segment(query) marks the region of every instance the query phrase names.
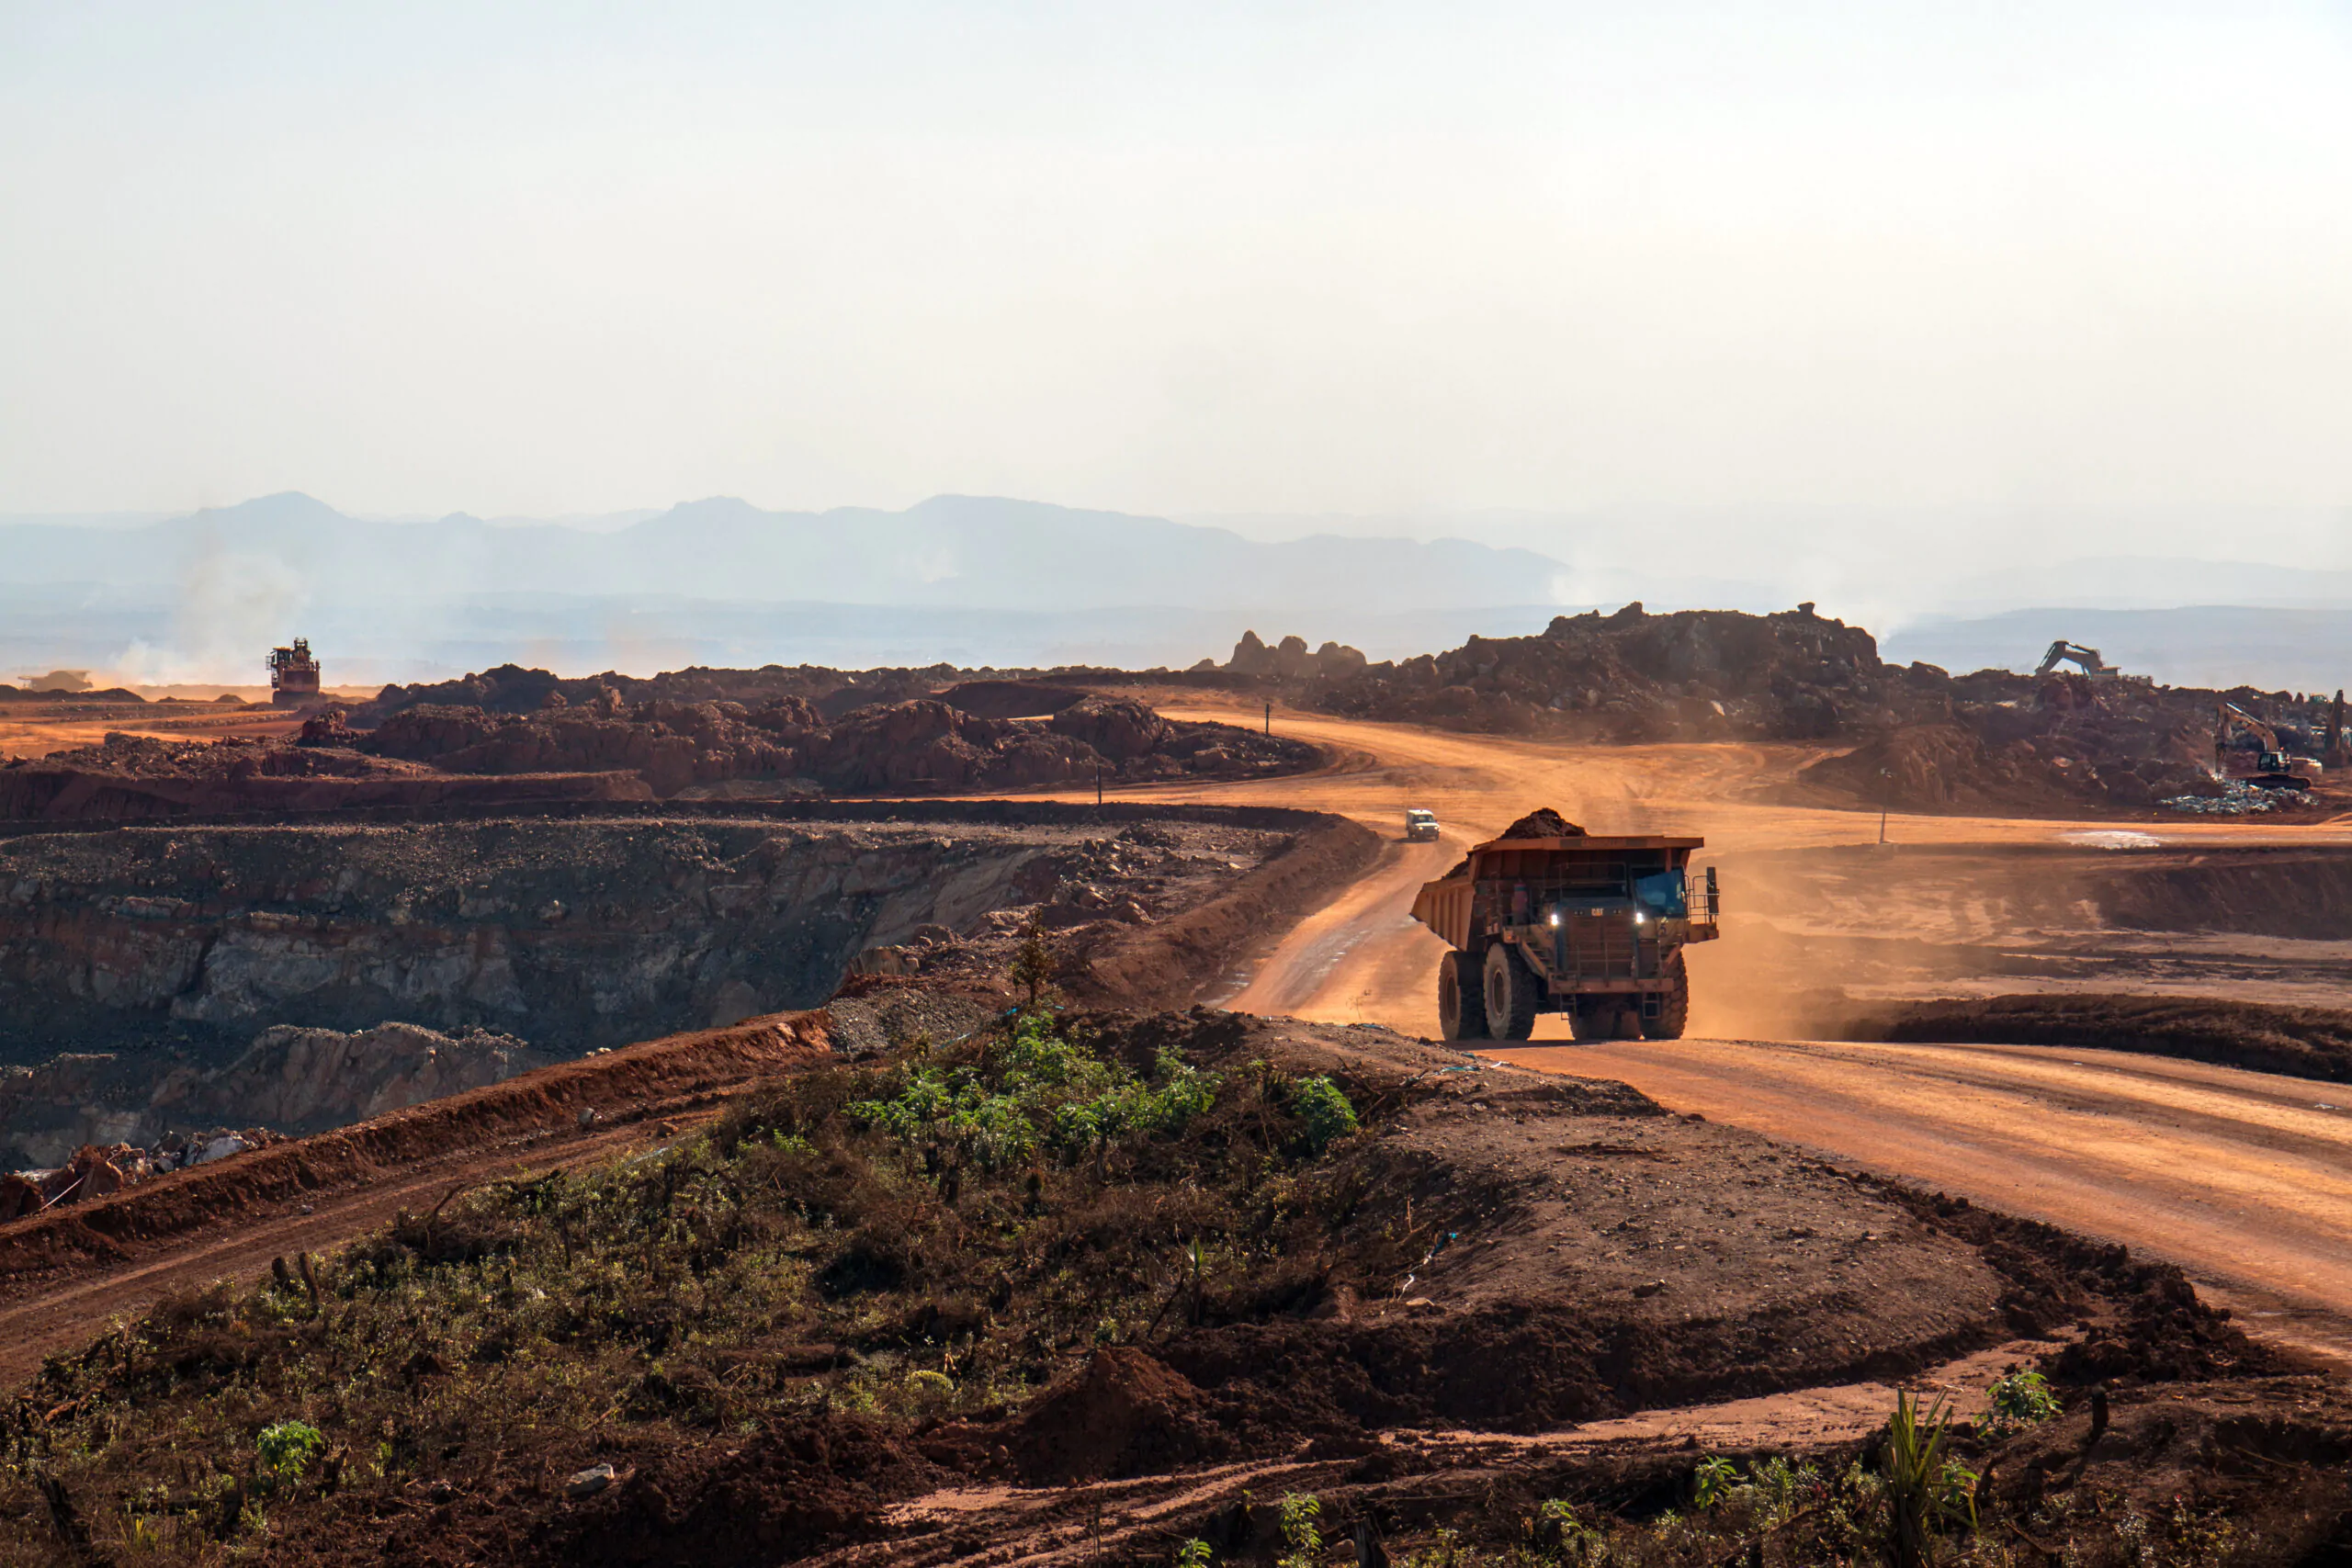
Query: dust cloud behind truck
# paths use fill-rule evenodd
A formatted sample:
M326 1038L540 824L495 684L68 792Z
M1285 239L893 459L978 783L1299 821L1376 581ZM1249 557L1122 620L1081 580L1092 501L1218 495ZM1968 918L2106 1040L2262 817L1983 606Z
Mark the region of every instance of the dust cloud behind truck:
M1542 1012L1565 1013L1576 1039L1679 1038L1687 1022L1690 994L1684 947L1718 937L1718 888L1713 867L1694 875L1689 859L1705 841L1694 836L1594 837L1546 809L1521 819L1499 838L1476 846L1449 876L1423 885L1412 914L1448 943L1438 978L1442 1033L1447 1040L1526 1040Z

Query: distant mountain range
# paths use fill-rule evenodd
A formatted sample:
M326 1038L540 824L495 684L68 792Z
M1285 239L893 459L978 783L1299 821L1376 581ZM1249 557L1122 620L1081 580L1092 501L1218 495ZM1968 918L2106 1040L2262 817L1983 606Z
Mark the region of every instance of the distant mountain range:
M716 664L1182 665L1227 652L1243 629L1350 642L1379 660L1456 647L1467 637L1540 632L1552 615L1640 596L1653 608L1781 609L1784 589L1719 574L1719 552L1693 545L1643 549L1640 526L1563 535L1559 556L1459 539L1416 540L1354 533L1255 539L1224 526L992 498L940 496L903 511L772 512L721 497L650 512L539 522L456 514L429 522L358 519L292 492L177 517L0 518L0 675L85 667L125 680L258 681L267 648L303 634L319 649L331 683L438 678L514 659L576 673ZM1914 570L1863 571L1887 657L1962 669L2030 667L2053 637L2092 644L2122 667L2177 683L2327 690L2352 682L2352 572L2155 557L2098 557L2010 565L1961 579Z
M0 661L12 668L88 665L151 678L249 679L266 648L296 634L311 636L334 679L414 679L514 658L595 668L685 662L1185 663L1227 651L1243 628L1351 641L1378 656L1457 642L1470 629L1539 630L1556 604L1566 568L1536 552L1451 540L1325 537L1261 543L1221 528L1001 499L942 496L899 513L849 507L821 513L766 512L732 498L694 502L635 522L515 526L459 514L431 522L360 521L304 494L288 493L162 521L85 526L55 520L0 524Z

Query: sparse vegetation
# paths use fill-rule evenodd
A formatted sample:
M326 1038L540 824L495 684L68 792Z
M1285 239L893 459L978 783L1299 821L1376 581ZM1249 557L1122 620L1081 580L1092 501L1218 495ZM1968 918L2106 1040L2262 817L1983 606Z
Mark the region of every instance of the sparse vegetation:
M788 1077L668 1147L602 1168L515 1180L458 1195L313 1268L318 1294L273 1281L174 1297L75 1359L51 1360L25 1399L38 1416L8 1427L0 1477L0 1542L51 1545L37 1472L117 1563L187 1562L235 1543L269 1549L305 1517L405 1507L677 1442L848 1417L899 1423L1002 1414L1101 1344L1122 1345L1280 1310L1311 1294L1342 1258L1360 1277L1401 1277L1427 1237L1366 1199L1372 1181L1330 1148L1347 1096L1271 1070L1223 1074L1170 1043L1084 1037L1037 1012L980 1039Z

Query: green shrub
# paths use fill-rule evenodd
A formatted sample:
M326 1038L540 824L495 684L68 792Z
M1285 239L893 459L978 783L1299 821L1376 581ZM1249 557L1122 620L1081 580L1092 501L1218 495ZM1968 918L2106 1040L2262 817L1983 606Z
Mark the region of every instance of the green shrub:
M1329 1077L1318 1075L1300 1079L1293 1089L1293 1108L1303 1122L1308 1141L1318 1153L1337 1139L1358 1131L1358 1120L1347 1095Z
M1278 1568L1321 1568L1324 1543L1319 1526L1320 1500L1313 1495L1287 1494L1280 1501L1280 1527L1283 1541L1290 1550L1278 1560Z
M1701 1512L1710 1508L1722 1500L1737 1481L1737 1471L1732 1461L1720 1456L1708 1456L1694 1470L1692 1487L1692 1506Z
M319 1430L303 1422L290 1418L279 1420L264 1428L256 1438L260 1471L275 1481L285 1482L299 1479L325 1447L325 1439Z
M1988 1392L1991 1414L1986 1423L1987 1436L2002 1437L2048 1420L2059 1414L2060 1404L2043 1375L2035 1370L2020 1369L2008 1372L1990 1385Z

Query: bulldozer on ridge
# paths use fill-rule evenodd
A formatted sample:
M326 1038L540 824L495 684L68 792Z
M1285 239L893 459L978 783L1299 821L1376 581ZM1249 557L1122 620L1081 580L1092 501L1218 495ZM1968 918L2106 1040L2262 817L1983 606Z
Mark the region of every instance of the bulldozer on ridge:
M1687 1023L1690 994L1684 946L1718 938L1719 887L1713 867L1694 877L1689 862L1705 841L1698 837L1598 837L1546 810L1522 819L1497 839L1476 846L1450 875L1422 886L1412 916L1449 943L1437 976L1441 1032L1445 1040L1528 1040L1540 1012L1566 1013L1575 1039L1679 1038Z

